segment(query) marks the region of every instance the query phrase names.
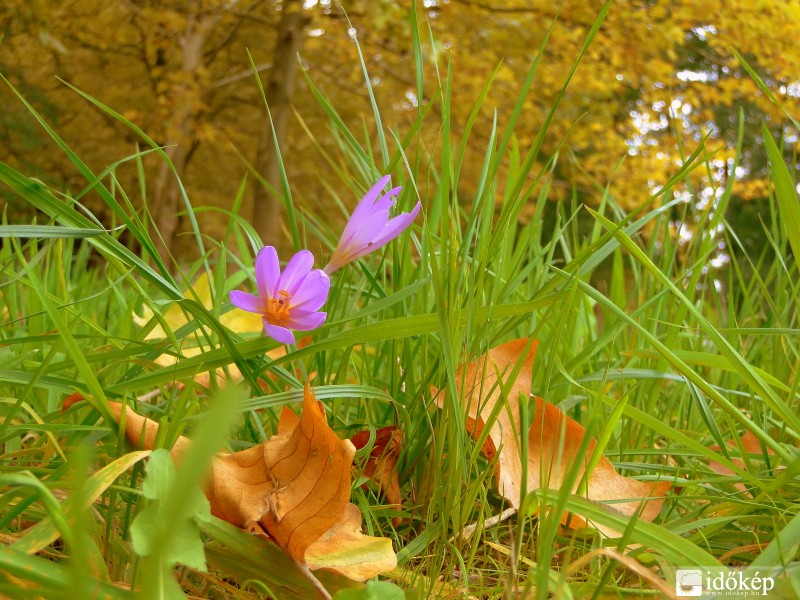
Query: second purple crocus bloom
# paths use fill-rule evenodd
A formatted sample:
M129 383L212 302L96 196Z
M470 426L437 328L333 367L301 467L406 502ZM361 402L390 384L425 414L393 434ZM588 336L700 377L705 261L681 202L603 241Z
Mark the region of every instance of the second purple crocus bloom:
M345 265L387 244L401 234L413 221L419 212L422 204L418 201L412 211L389 218L389 212L402 188L398 186L385 193L381 193L385 186L390 183L390 176L386 175L377 181L359 203L349 219L335 251L324 271L330 274Z
M230 303L243 310L261 314L266 333L283 344L295 344L295 337L291 330L309 331L324 324L327 312L318 312L327 299L330 288L330 281L328 275L320 269L312 270L314 259L312 253L304 249L293 256L281 273L277 252L273 246L266 246L258 253L255 263L255 275L258 291L258 296L235 290L230 293Z

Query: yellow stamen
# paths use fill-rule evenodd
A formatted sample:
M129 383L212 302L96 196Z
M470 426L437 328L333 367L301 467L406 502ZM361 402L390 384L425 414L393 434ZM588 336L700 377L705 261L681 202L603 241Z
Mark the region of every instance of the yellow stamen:
M278 296L279 297L269 299L267 309L267 317L270 322L276 325L283 325L286 320L290 317L290 306L291 296L286 290L280 290Z

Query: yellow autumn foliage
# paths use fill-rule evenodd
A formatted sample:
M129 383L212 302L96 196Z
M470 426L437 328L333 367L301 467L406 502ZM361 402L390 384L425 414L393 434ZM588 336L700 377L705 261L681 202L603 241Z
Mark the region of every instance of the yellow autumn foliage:
M99 113L54 78L59 76L131 118L158 143L186 148L179 169L193 204L229 208L246 169L241 157L255 164L266 117L245 48L264 77L269 74L280 12L275 3L213 0L200 5L178 0L149 5L88 0L75 6L49 0L9 0L0 11L6 34L0 48L0 70L49 116L69 145L97 171L135 151L136 137ZM755 133L765 117L779 132L787 120L746 75L732 49L746 57L792 114L800 114L800 52L800 3L774 0L755 3L743 0L615 0L568 88L551 123L534 173L561 147L550 181L553 200L577 193L581 202L596 203L609 180L614 198L627 210L636 207L671 176L704 135L710 134L710 148L730 157L735 142L739 107ZM454 142L460 142L475 102L495 68L497 73L471 133L457 190L466 202L471 202L495 111L501 131L508 123L522 84L552 23L552 31L514 133L523 155L537 137L602 3L577 0L554 3L549 0L433 0L415 3L420 24L431 29L435 46L422 34L425 97L418 99L408 15L413 3L351 1L343 4L363 52L385 127L402 134L414 125L418 102L436 104L408 152L436 153L441 141L439 78L451 62L451 129ZM326 94L347 126L359 131L364 120L375 131L358 55L344 13L329 2L293 2L307 19L301 51L304 71ZM281 146L295 202L312 213L334 206L331 190L343 190L339 199L346 199L355 174L317 168L338 151L325 116L300 76L291 100L295 113ZM8 89L1 90L0 101L10 108L0 157L15 166L36 165L31 174L78 192L86 183L57 152L42 153L43 139ZM766 168L752 135L746 141L745 169L733 194L742 199L755 199L766 192ZM142 204L135 167L125 163L116 174L136 205ZM214 236L224 221L215 213L204 213L200 224ZM160 159L151 155L143 159L149 185L154 185ZM253 177L242 207L244 218L252 216ZM421 181L420 192L424 199L435 194ZM504 159L500 176L511 166Z

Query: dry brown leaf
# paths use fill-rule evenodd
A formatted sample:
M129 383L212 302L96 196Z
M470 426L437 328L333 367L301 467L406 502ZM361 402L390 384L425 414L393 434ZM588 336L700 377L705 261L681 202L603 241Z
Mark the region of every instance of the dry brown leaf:
M344 518L307 549L305 556L308 566L313 570L324 568L334 570L353 580L363 581L396 568L398 560L392 549L391 539L366 536L361 531L361 513L355 504L348 503Z
M286 407L280 417L277 434L262 444L243 451L214 457L204 491L209 500L212 514L238 526L269 535L288 554L299 563L304 564L307 549L320 539L324 542L312 553L318 568L331 568L358 580L363 573L371 573L366 578L396 566L396 559L389 539L371 538L360 534L360 511L349 502L351 486L351 469L355 448L349 440L339 439L327 424L323 405L317 401L310 387L306 384L302 415L298 418ZM124 410L124 427L126 436L133 445L146 449L153 449L159 424L128 409ZM181 435L170 452L178 461L192 441ZM118 419L123 415L123 405L110 401L111 410ZM65 403L65 409L81 398L70 396ZM336 554L326 560L325 552Z
M257 528L257 524L269 509L268 498L274 487L264 459L264 449L262 444L234 453L216 457L211 463L211 476L204 490L211 506L212 514L235 525L252 530ZM266 443L283 441L283 436L275 436Z
M143 449L154 449L159 426L156 422L140 415L128 407L110 400L109 405L111 410L118 422L122 423L122 416L124 410L124 424L126 435L131 443ZM190 440L184 436L180 436L174 443L170 453L177 462L189 447Z
M277 426L277 435L281 435L287 433L289 433L296 427L300 420L289 408L283 407Z
M124 426L126 436L132 445L141 449L150 450L154 449L159 427L158 423L136 413L133 409L116 401L108 401L109 406L118 423L122 423L124 413ZM174 460L178 461L190 444L190 440L184 436L179 436L170 452ZM62 413L78 402L85 400L85 396L78 391L66 397L62 404Z
M349 502L351 477L350 472L355 449L349 440L340 440L327 424L323 411L307 383L302 415L293 432L276 436L264 444L264 460L274 486L267 498L270 509L260 521L276 542L298 561L304 561L305 549L341 520Z
M490 459L499 448L496 476L500 492L514 508L519 509L521 498L522 465L519 440L520 422L518 397L530 398L532 367L537 345L535 341L529 347L516 378L511 384L506 400L502 398L502 390L529 343L529 339L523 338L500 345L468 365L465 373L460 369L456 376L457 384L465 386L458 393L468 411L467 429L477 440L500 400L503 405L491 427L482 449ZM595 440L590 440L586 454L578 457L578 451L586 433L584 428L555 406L534 395L535 411L528 433L528 454L527 475L528 491L544 488L559 490L571 466L577 461L584 463L572 493L577 493L577 485L596 446ZM640 519L651 521L660 513L664 495L670 486L668 482L642 482L619 475L607 459L603 456L591 472L587 485L586 498L597 501L612 501L607 508L631 517L641 509ZM573 527L582 527L586 521L564 513L561 523ZM618 532L593 522L595 527L610 537L619 536ZM438 392L434 401L443 408L444 394Z
M374 444L370 452L369 457L363 467L363 475L373 480L380 488L388 502L399 506L402 502L397 464L404 440L403 432L394 426L388 426L377 430ZM369 431L362 431L352 437L351 441L357 450L363 448L369 442Z
M748 430L740 437L741 446L745 453L762 455L762 446L760 441L752 432ZM715 461L711 461L708 466L713 471L719 474L727 476L736 476L735 472ZM745 484L741 483L735 483L734 487L744 493L745 496L752 497ZM730 461L742 469L746 469L746 465L742 459L732 457ZM728 446L739 449L735 440L728 440ZM720 446L714 445L709 448L720 452ZM767 448L767 455L774 455L774 450Z

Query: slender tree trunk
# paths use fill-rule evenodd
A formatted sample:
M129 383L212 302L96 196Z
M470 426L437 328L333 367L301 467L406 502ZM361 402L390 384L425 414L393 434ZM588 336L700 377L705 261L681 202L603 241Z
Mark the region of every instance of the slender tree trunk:
M179 224L178 213L181 207L181 198L178 178L183 179L196 137L196 124L201 112L203 91L200 79L202 75L204 46L215 19L202 19L190 18L183 38L182 65L182 82L175 103L176 108L167 133L168 147L165 151L175 169L174 173L166 162L161 163L156 179L153 199L151 209L155 226L162 236L164 244L159 246L159 251L165 263L173 250Z
M308 20L302 6L302 0L285 0L277 28L276 44L273 54L274 60L265 91L271 114L277 140L280 147L285 147L286 136L291 110L291 99L295 88L297 73L297 56L302 47L304 36L304 28ZM255 229L265 243L275 245L279 240L281 206L279 198L269 193L265 186L257 185L254 194L253 214L251 221ZM255 164L256 168L273 188L280 191L280 178L279 165L272 130L267 120L261 132Z

